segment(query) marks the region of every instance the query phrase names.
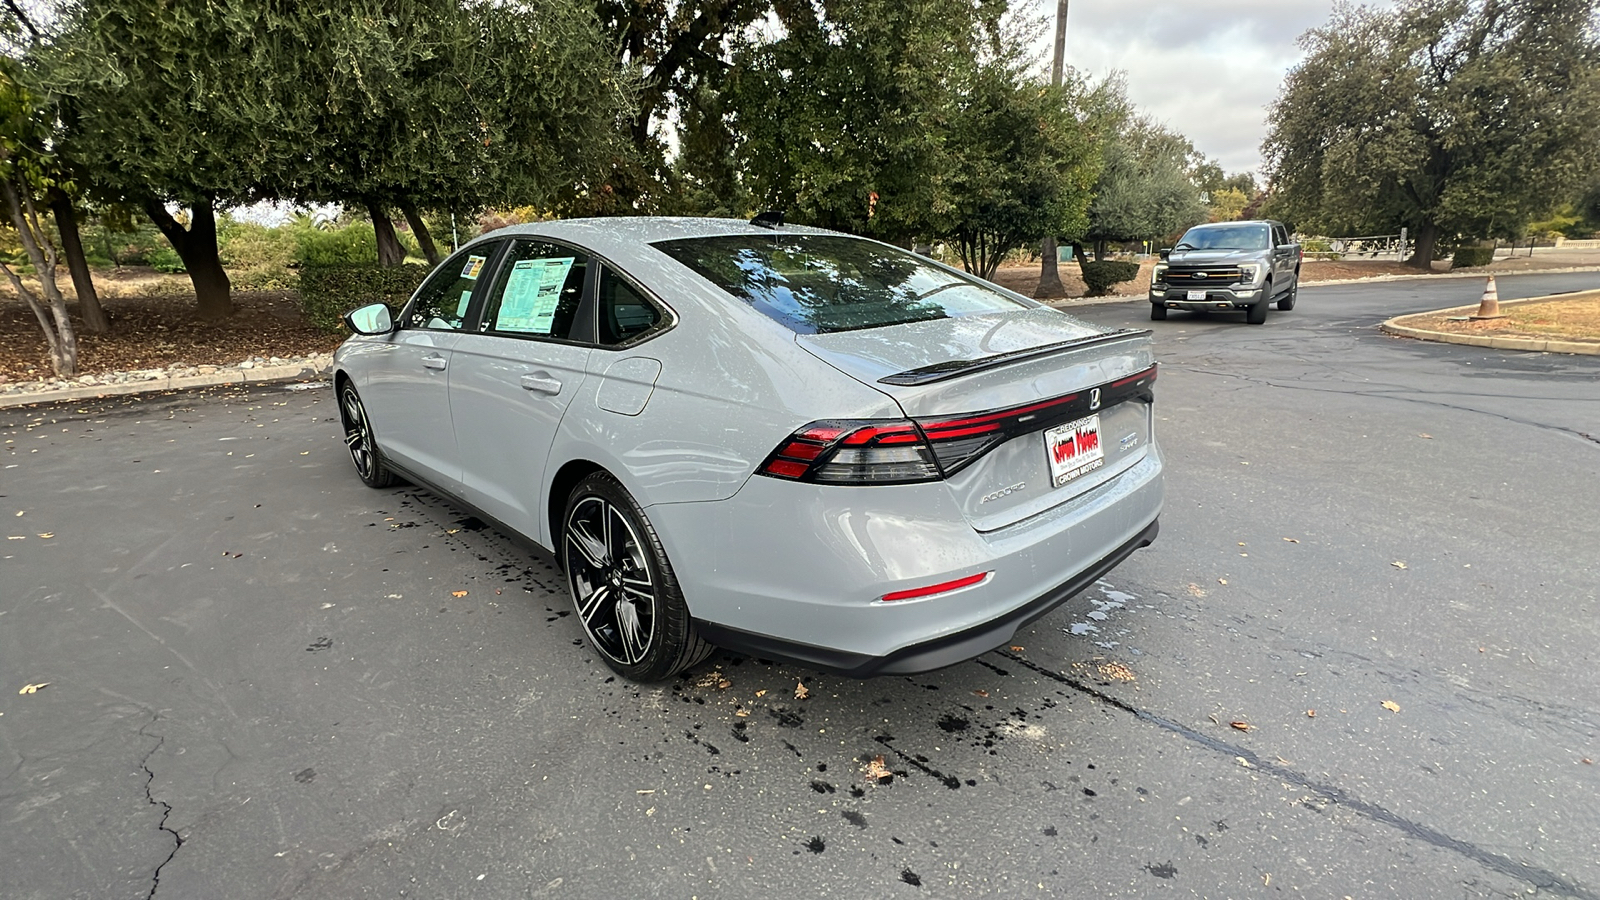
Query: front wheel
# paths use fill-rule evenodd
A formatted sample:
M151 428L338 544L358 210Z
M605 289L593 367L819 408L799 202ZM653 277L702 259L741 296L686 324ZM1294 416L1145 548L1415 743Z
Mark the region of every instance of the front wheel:
M1247 316L1246 321L1252 325L1257 325L1264 324L1266 320L1268 305L1270 301L1264 298L1251 305L1247 309Z
M1151 319L1155 321L1163 321L1167 319L1168 315L1168 308L1163 305L1151 303Z
M364 483L373 488L384 488L392 485L396 478L388 468L379 449L363 404L352 382L346 381L339 390L339 402L345 442L358 475Z
M597 472L583 479L570 495L563 520L561 551L573 604L589 641L610 668L629 679L642 682L662 681L705 659L715 649L696 635L682 592L659 539L643 510L618 482L607 473Z

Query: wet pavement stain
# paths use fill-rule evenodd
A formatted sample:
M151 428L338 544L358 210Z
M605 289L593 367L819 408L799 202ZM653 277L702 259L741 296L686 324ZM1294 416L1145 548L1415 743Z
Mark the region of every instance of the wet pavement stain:
M919 876L909 868L903 869L900 877L902 882L915 887L920 887L922 882Z
M821 836L813 836L805 845L807 850L813 854L821 854L826 849L826 842Z
M1152 863L1146 864L1143 868L1155 877L1166 880L1174 879L1178 871L1169 861L1159 864Z

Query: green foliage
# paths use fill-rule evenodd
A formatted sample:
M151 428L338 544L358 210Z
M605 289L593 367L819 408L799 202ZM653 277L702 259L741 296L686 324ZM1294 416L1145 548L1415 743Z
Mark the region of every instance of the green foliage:
M1600 155L1600 49L1596 45L1592 3L1563 0L1404 0L1391 8L1339 6L1330 22L1301 38L1308 56L1289 76L1269 115L1269 133L1263 149L1279 215L1301 225L1333 233L1385 233L1406 225L1418 239L1418 261L1429 257L1437 239L1452 235L1509 236L1578 190Z
M1103 149L1103 163L1088 211L1088 230L1081 235L1089 242L1124 242L1167 236L1206 220L1208 210L1188 169L1197 154L1189 141L1145 116L1138 115L1125 95L1125 86L1114 78L1101 85L1094 99L1100 108L1096 120L1109 133Z
M397 311L430 271L427 267L413 264L391 267L367 265L314 265L303 268L299 276L301 311L307 322L318 328L331 333L343 333L345 329L341 317L346 312L372 303L385 302Z
M374 229L370 222L353 222L332 230L309 229L297 230L294 235L295 245L294 259L301 267L358 266L375 263L377 259L377 244Z
M288 270L295 260L296 236L290 225L271 228L257 223L237 221L225 216L219 224L218 234L220 258L234 288L260 290L282 290L294 286L294 275Z
M1462 246L1455 249L1451 267L1453 269L1484 266L1489 265L1493 260L1495 250L1492 246Z
M1088 296L1102 296L1107 294L1115 284L1130 281L1139 275L1139 265L1133 262L1116 260L1100 260L1090 262L1082 266L1082 276L1088 290Z
M147 264L158 272L170 274L181 274L186 272L185 264L176 252L169 246L162 245L153 249L147 256Z

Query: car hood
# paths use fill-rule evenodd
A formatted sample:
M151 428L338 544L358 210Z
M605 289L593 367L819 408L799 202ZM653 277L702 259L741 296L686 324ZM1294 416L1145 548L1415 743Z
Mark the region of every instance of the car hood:
M863 330L797 336L801 347L838 369L870 385L887 376L955 361L979 360L1107 334L1108 330L1049 308L1034 308L1025 310L937 319Z
M1240 264L1258 260L1268 251L1262 250L1188 250L1171 252L1167 261L1170 265L1197 265Z

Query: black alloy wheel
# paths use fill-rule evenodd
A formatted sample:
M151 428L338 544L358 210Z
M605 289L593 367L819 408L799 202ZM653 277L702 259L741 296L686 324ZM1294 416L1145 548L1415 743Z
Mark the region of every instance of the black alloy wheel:
M585 478L571 493L563 521L561 553L575 610L589 640L611 669L634 681L659 681L703 660L714 649L695 635L687 606L654 529L631 496L609 475L600 471Z
M344 433L344 440L358 475L364 483L373 488L389 487L395 479L383 460L375 439L363 404L353 384L347 380L341 387L339 393L339 404Z

